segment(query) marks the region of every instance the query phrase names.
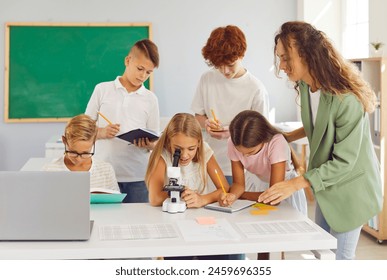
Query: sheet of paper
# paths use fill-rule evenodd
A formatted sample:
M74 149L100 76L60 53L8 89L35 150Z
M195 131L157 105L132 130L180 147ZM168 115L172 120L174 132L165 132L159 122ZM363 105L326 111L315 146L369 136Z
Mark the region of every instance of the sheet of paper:
M274 222L268 221L255 222L237 223L237 225L239 228L247 238L255 238L268 236L279 235L299 234L303 234L307 233L314 234L318 233L318 231L312 224L307 221L303 220L298 221L278 221Z
M196 220L178 220L177 225L179 229L182 234L185 241L208 241L231 240L239 240L240 236L233 228L227 220L223 218L220 219L216 219L216 224L198 224Z
M220 206L218 202L214 202L203 207L207 209L214 210L224 212L232 213L249 207L255 203L254 201L246 200L241 200L237 199L232 205L227 207L221 206Z
M127 225L111 225L99 226L99 236L101 240L126 240L149 239L156 239L173 238L177 238L178 234L175 230L172 224L129 224Z

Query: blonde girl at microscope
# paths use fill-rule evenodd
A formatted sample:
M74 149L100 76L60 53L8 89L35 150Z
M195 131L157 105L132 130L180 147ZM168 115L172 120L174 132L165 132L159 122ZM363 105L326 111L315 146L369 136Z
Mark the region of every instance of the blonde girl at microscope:
M181 175L180 181L185 188L181 195L182 200L186 202L187 208L199 208L216 201L223 191L228 192L229 186L225 177L217 162L209 145L203 141L202 130L200 125L193 115L186 113L178 113L170 120L151 154L148 165L145 179L149 192L149 201L152 206L161 206L164 200L168 198L168 192L163 191L163 187L168 184L167 167L172 166L173 156L176 149L181 149L180 158L178 162L178 167L180 167ZM207 185L208 176L213 182L216 188L210 189Z

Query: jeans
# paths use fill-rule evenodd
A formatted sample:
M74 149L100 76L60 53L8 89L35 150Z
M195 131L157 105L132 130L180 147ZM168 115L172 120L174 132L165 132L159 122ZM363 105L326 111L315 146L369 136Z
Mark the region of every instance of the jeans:
M330 228L325 219L317 202L316 201L315 221L318 225L335 237L337 241L336 260L351 260L355 259L355 253L361 230L362 226L361 226L350 231L344 232L337 232Z
M226 179L230 186L232 185L233 181L233 180L232 176L225 176Z
M121 193L125 193L128 195L124 198L123 203L136 203L149 202L149 199L148 190L144 181L138 181L136 182L118 182L118 183Z

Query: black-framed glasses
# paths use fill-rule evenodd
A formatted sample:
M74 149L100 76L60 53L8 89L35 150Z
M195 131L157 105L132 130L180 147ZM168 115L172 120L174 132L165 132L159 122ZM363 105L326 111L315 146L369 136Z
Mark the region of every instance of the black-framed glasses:
M95 153L95 143L93 146L93 152L85 153L79 153L74 151L70 151L66 149L65 148L65 153L68 157L73 158L81 157L79 158L83 159L87 159L92 157Z

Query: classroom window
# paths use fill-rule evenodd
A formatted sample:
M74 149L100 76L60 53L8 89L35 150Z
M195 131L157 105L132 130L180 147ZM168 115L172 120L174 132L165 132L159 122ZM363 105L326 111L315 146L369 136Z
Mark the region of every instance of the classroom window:
M343 31L343 53L344 57L349 58L355 58L368 57L369 43L369 0L343 0L343 22L344 26Z

